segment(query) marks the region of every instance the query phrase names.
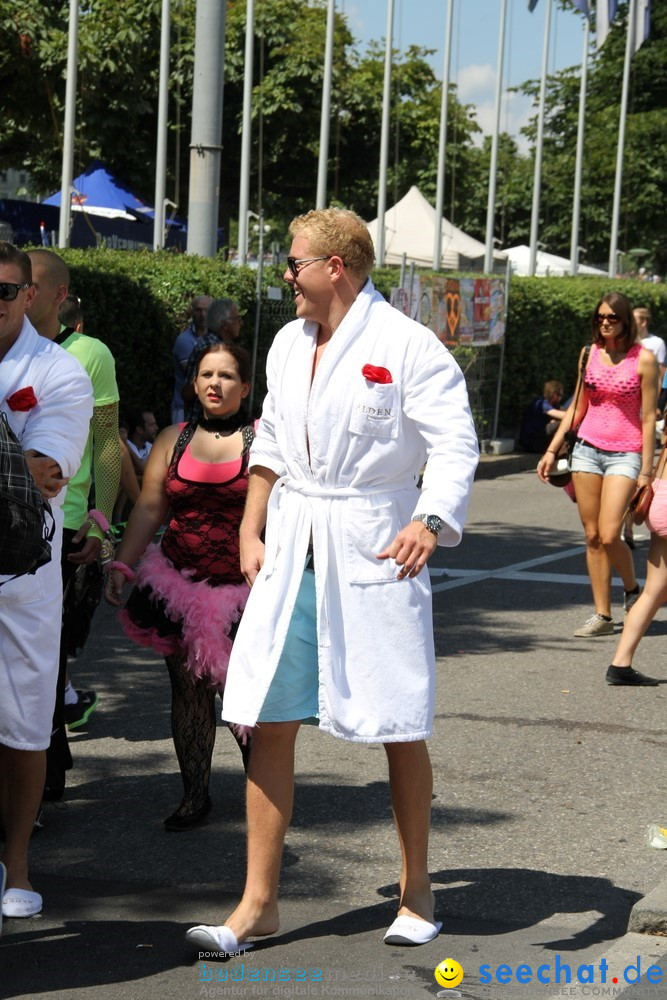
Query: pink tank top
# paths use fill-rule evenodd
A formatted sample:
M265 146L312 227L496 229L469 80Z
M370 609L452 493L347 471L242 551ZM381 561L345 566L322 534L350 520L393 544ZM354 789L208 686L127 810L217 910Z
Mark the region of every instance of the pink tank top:
M625 358L615 366L607 366L602 362L599 348L593 343L585 374L585 385L588 397L588 408L577 433L577 437L605 451L642 452L641 401L641 383L637 369L641 345L637 343L632 345Z

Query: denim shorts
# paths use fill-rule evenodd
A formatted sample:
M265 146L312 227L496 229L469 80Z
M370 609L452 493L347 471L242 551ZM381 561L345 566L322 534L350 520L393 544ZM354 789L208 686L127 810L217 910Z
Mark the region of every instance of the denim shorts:
M310 724L317 724L319 720L318 693L319 689L315 578L312 568L307 567L304 571L280 660L258 717L258 722L303 721Z
M608 475L621 475L636 480L641 469L642 453L638 452L606 451L598 448L582 440L577 440L572 453L571 468L572 472L584 472L603 476Z

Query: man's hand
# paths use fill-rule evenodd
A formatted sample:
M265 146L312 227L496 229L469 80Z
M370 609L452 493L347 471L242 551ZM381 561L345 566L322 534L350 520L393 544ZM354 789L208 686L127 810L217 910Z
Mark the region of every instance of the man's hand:
M47 500L54 499L70 480L62 476L62 471L58 463L53 459L47 456L40 456L33 450L27 450L24 454L31 474L43 498Z
M387 549L377 555L376 558L381 559L393 558L398 565L402 567L396 579L412 578L416 577L424 567L437 546L437 540L435 536L422 522L412 521L398 533Z
M87 537L92 526L91 522L87 520L72 539L72 544L77 544L85 538L85 543L82 549L68 555L68 561L74 564L81 565L89 565L97 559L101 551L102 541L94 536Z
M265 552L265 545L257 535L245 536L240 535L240 561L241 571L250 588L252 587L259 572L263 565Z

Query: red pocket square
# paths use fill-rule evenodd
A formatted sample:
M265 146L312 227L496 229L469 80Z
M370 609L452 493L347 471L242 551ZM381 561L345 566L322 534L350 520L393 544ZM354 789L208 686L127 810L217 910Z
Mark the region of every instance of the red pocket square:
M31 386L28 386L17 391L7 398L7 404L12 411L26 412L37 406L37 399Z
M369 381L381 384L388 384L393 382L391 374L389 370L383 367L377 367L366 363L362 369L362 375Z

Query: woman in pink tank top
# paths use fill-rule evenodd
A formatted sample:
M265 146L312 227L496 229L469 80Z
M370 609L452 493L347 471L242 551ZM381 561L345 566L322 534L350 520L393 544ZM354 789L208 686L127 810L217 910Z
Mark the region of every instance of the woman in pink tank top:
M611 609L611 576L613 567L622 579L624 590L624 608L627 614L639 595L631 551L621 537L624 512L636 485L649 482L655 446L655 412L658 388L658 371L654 355L639 344L631 302L618 291L604 296L597 305L592 318L593 339L581 386L577 386L573 402L537 468L539 478L547 483L566 433L573 427L577 429L577 440L572 455L573 484L580 517L586 533L586 554L595 612L573 635L580 638L614 634L614 625ZM651 682L633 670L608 683L634 684Z

